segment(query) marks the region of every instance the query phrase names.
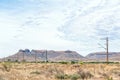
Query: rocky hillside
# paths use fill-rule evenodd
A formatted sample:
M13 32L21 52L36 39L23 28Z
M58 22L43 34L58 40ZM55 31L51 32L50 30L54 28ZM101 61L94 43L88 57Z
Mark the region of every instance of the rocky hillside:
M34 60L41 61L45 61L46 59L46 55L47 53L47 57L48 61L64 61L79 60L84 60L85 58L79 54L77 52L68 50L66 51L61 51L47 50L31 50L31 51L28 49L24 49L26 50L20 50L15 54L5 58L5 60L10 60L15 61L16 60L23 61L21 60L32 61L36 61Z
M86 56L86 58L94 61L105 61L106 59L106 52L94 52L96 53L91 53ZM109 60L112 61L120 61L120 52L109 52Z
M47 60L50 61L56 61L54 62L63 61L74 61L72 60L77 61L79 60L80 62L81 60L84 61L106 61L106 52L97 52L88 54L86 57L81 56L81 55L74 51L66 50L67 51L62 51L46 50L31 50L31 51L28 49L24 49L26 50L20 50L15 54L7 57L3 59L0 60L4 60L9 61L7 60L16 61L14 60L23 61L21 60L29 61L46 61L46 53L47 55ZM120 52L109 52L109 61L120 61Z

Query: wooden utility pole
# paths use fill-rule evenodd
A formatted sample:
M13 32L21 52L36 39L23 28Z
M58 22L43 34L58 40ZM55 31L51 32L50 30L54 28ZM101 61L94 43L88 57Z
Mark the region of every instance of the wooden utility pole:
M105 47L98 43L98 45L102 46L100 47L103 48L106 50L106 62L109 63L109 38L107 37L105 38L106 42L106 47Z
M47 49L45 52L46 56L44 57L46 57L46 61L45 61L47 64L48 60L48 55L47 57L48 53L47 55Z
M37 53L35 53L35 63L37 63Z
M19 62L19 53L17 53L17 62Z
M25 60L24 55L24 51L23 54L23 63Z
M37 62L37 53L35 51L35 62L36 72L37 70L37 65L38 67Z
M108 52L109 48L108 50L109 43L109 40L107 36L106 39L106 56L107 54L106 59L107 63L109 63L109 50Z

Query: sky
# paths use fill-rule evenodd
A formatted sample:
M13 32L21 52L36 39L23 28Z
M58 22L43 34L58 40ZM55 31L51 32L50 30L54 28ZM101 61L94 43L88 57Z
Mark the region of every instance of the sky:
M15 54L20 49L30 49L30 50L34 49L45 50L45 49L50 50L71 50L76 51L80 54L84 56L90 53L95 52L104 51L106 51L97 44L101 44L104 48L105 42L104 38L109 36L109 51L113 51L117 52L120 51L120 0L0 0L0 58L5 57L9 55Z

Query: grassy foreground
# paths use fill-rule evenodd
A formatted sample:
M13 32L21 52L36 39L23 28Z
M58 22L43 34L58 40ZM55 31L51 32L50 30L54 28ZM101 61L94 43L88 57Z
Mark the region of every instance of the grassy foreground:
M0 63L0 80L120 80L120 64L101 64L103 63L95 64L72 64L68 63L64 64L60 63L19 63L3 62L5 63Z

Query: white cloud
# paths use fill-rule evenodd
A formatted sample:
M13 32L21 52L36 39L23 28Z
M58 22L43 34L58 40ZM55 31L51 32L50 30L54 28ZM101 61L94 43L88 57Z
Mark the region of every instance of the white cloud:
M101 40L97 39L102 36L102 37L105 35L100 35L106 32L106 30L109 31L111 36L115 38L112 44L113 45L113 46L110 46L112 51L119 51L117 42L119 42L118 38L120 33L119 32L120 26L119 28L120 22L119 24L120 18L119 14L120 12L120 5L119 7L120 1L118 0L94 0L90 1L86 0L29 0L31 1L25 0L19 0L19 6L18 3L15 5L13 5L17 8L13 8L12 2L6 7L8 8L2 7L0 9L1 13L0 14L0 22L1 20L0 27L0 36L1 38L0 43L1 53L6 53L0 55L1 57L6 56L10 54L14 54L18 49L22 48L22 49L26 48L33 49L47 49L64 50L69 49L78 51L80 54L85 55L91 52L98 51L100 51L99 50L97 43ZM118 49L113 49L112 47L118 47L116 48ZM117 46L114 46L113 43L116 45ZM102 50L104 49L99 49Z

